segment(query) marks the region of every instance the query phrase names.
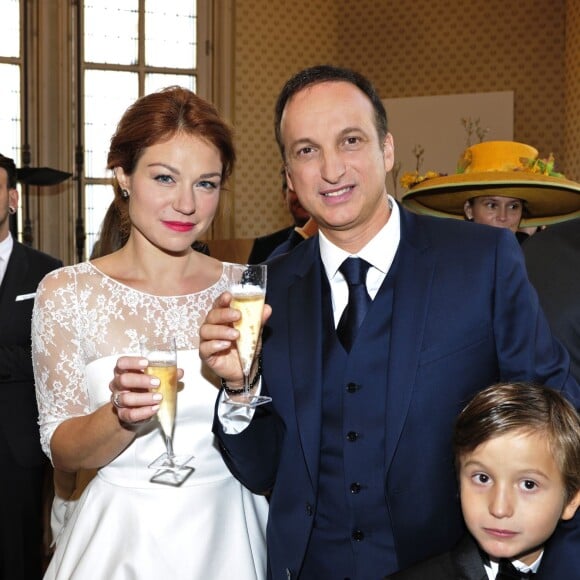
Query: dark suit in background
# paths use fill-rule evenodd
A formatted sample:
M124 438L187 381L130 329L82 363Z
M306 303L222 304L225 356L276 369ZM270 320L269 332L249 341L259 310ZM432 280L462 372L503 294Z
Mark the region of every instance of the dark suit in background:
M256 238L249 256L247 263L252 264L258 264L266 261L277 248L282 244L291 244L283 251L288 251L295 246L300 235L295 232L295 227L300 227L304 226L310 217L299 201L295 191L289 188L286 176L285 166L282 166L280 171L281 181L281 191L284 202L293 220L293 225L287 227L267 235ZM299 236L294 239L293 236Z
M287 241L294 230L294 225L285 228L264 236L256 238L252 247L248 260L248 264L258 264L264 262L276 248Z
M541 304L554 334L564 345L570 353L572 373L580 383L580 218L573 220L549 226L545 231L539 232L526 241L522 247L524 252L529 278L537 290Z
M45 274L61 266L61 261L14 241L13 247L0 288L0 455L1 459L0 496L0 578L8 580L33 580L41 577L42 509L42 485L48 461L40 446L37 408L31 358L31 320L34 297L38 284Z

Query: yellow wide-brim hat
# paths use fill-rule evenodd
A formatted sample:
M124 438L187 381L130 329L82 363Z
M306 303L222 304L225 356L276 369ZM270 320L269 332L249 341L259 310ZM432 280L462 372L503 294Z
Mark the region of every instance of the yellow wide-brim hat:
M414 185L402 196L402 204L418 213L465 219L464 208L465 201L480 196L502 196L524 200L526 210L520 223L521 227L545 225L580 217L580 184L563 177L541 173L534 163L538 157L538 150L528 145L510 141L490 141L473 145L465 150L459 162L459 172L452 175L429 178Z

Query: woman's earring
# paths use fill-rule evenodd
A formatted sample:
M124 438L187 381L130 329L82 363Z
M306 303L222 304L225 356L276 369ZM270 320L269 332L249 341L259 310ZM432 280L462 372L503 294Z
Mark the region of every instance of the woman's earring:
M123 199L128 199L129 197L129 193L127 189L122 189L121 191L121 195Z
M8 213L12 215L16 214L17 210L13 206L9 206L8 209Z

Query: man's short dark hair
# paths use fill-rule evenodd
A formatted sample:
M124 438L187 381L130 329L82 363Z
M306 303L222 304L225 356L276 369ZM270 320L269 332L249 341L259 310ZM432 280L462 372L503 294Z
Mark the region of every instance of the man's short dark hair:
M10 158L0 154L0 168L4 169L7 173L7 184L9 189L16 189L17 183L17 178L16 167L14 161Z
M383 142L388 132L388 126L387 115L383 103L371 82L365 77L359 73L350 69L326 65L319 65L302 70L297 73L287 81L280 93L275 106L275 136L283 158L285 157L285 153L281 135L281 120L286 105L290 99L304 88L324 82L345 82L350 83L359 88L370 100L375 112L375 122L380 142Z

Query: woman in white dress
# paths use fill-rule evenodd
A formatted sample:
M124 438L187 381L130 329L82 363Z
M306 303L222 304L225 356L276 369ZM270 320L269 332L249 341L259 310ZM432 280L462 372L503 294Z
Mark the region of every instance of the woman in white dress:
M128 240L120 250L92 261L63 268L44 278L38 291L33 318L33 352L42 444L57 471L99 470L77 501L71 503L45 578L126 580L195 579L261 579L266 577L265 527L268 501L245 490L230 474L220 456L211 429L217 390L210 373L204 373L198 354L199 327L216 297L227 288L222 262L191 249L191 244L206 232L216 212L223 183L230 174L235 158L230 131L212 106L184 88L174 87L140 98L124 114L111 141L107 165L114 173L115 202L128 229ZM174 439L175 454L192 454L194 471L180 487L151 482L153 472L147 466L166 449L156 416L160 395L154 392L155 378L144 375L139 343L144 337L176 337L180 383ZM111 393L113 376L124 390Z

